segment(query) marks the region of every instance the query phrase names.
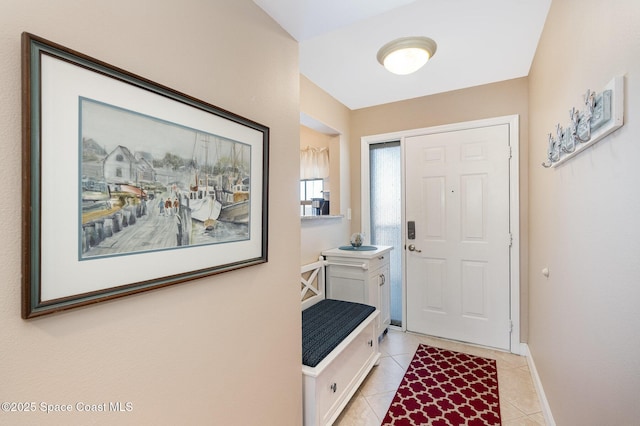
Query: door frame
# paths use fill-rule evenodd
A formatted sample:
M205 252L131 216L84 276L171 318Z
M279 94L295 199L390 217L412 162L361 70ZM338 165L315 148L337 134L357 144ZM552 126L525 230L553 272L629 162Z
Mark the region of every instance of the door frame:
M361 137L361 229L367 231L367 239L370 234L370 195L369 145L400 140L402 162L401 166L402 174L401 215L402 224L406 223L405 208L405 142L408 137L458 131L505 124L509 126L509 143L510 151L504 155L510 155L509 170L509 226L512 242L509 253L510 261L510 314L511 328L510 347L511 352L520 355L524 354L520 338L521 332L520 309L520 222L519 157L519 114L484 119L408 130ZM407 314L406 309L406 268L402 270L402 331L406 331ZM402 264L406 266L406 251L402 248ZM406 242L406 228L402 225L402 240Z

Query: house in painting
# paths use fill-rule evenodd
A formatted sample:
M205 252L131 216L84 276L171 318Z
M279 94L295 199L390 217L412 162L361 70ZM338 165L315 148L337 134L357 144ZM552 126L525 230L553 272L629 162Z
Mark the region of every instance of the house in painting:
M103 180L103 163L108 153L92 138L83 138L82 145L82 174L83 178L90 178L99 180Z
M109 183L119 184L136 182L138 166L137 168L138 161L128 148L118 145L112 152L108 154L104 161L104 178Z
M150 161L144 156L140 156L136 153L135 157L137 160L136 166L137 172L138 182L143 183L150 183L155 182L156 178L156 173Z
M143 183L151 183L156 181L156 173L151 162L145 155L135 155L126 147L119 145L110 153L105 157L103 167L105 181L111 184L129 184L140 185Z

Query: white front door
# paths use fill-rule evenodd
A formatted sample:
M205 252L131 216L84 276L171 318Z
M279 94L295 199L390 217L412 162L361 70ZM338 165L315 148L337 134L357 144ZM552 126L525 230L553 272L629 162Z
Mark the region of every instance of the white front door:
M510 164L509 127L506 123L477 128L407 137L405 141L405 160L406 182L405 190L406 244L406 275L407 329L415 332L509 350L511 333L510 308L510 231L509 168ZM415 236L410 240L409 230L410 222L414 222Z

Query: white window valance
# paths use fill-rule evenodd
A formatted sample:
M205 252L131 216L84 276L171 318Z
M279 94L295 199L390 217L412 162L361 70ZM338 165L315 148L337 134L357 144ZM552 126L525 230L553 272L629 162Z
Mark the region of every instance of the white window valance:
M300 179L317 179L329 177L329 151L327 147L317 148L308 146L300 150Z

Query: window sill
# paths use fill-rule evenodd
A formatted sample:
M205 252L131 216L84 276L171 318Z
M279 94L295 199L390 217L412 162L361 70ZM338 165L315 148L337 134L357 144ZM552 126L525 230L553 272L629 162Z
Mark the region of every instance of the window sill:
M315 220L320 220L337 219L342 218L345 216L343 215L307 215L303 216L299 216L302 221Z

